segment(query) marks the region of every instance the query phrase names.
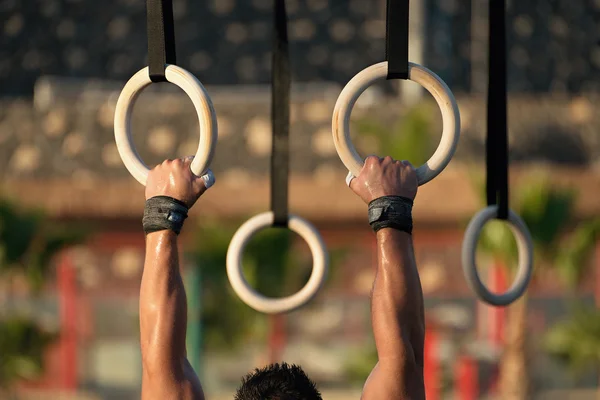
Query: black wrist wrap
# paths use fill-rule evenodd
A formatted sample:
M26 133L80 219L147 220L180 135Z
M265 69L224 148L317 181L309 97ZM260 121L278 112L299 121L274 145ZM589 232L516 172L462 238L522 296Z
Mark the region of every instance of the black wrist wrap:
M374 200L369 204L368 209L369 223L374 231L376 232L384 228L392 228L412 234L412 211L413 201L408 198L400 196L384 196Z
M147 200L145 206L143 220L143 227L145 234L165 230L172 230L178 235L181 231L184 222L188 215L188 207L182 202L176 199L166 196L156 196Z

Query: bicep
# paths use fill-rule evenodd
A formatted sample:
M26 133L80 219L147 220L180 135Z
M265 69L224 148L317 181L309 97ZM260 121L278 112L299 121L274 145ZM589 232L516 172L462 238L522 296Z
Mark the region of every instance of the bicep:
M363 389L361 400L425 400L425 392L422 367L415 363L410 363L391 362L391 360L386 360L377 363L366 382Z
M155 366L155 368L144 368L142 387L142 400L174 399L179 400L205 400L203 390L199 379L188 360L185 357L178 368L170 368L166 366Z
M184 363L184 377L188 384L191 391L192 397L195 400L204 400L205 398L200 380L186 356Z

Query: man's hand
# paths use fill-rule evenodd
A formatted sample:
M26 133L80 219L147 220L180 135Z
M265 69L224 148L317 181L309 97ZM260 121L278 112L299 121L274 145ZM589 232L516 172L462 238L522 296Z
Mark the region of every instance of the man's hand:
M193 160L193 156L182 159L167 160L160 164L150 171L147 181L145 193L146 200L156 196L168 196L184 202L190 209L202 194L207 190L203 179L195 175L191 170L190 166Z
M402 196L414 200L418 187L418 183L414 167L407 161L395 161L389 156L382 159L375 156L370 156L366 158L365 163L358 177L351 180L350 188L367 204L376 199L385 196Z
M378 354L378 362L364 386L362 400L425 400L423 368L424 360L424 319L423 296L412 246L412 236L408 233L389 228L378 230L376 235L377 241L378 260L371 298L371 313L374 336ZM365 164L359 175L350 182L351 189L367 203L384 196L401 196L414 200L418 187L416 172L411 164L405 161L395 161L390 157L381 158L370 156L365 160Z
M178 399L183 400L203 400L204 396L201 384L186 356L187 299L180 269L177 236L172 230L161 230L146 235L146 255L140 291L140 337L143 368L142 381L142 400ZM190 209L206 190L204 179L193 174L190 167L194 157L188 157L184 159L167 160L149 172L145 194L147 200L156 196L169 196L184 203Z

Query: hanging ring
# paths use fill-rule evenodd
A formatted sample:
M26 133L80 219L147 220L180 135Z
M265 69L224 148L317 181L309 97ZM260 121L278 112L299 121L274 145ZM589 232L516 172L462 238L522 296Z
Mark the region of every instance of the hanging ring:
M184 69L175 65L168 65L165 71L167 81L176 85L185 91L194 104L199 120L199 127L200 137L198 149L191 164L191 171L198 176L208 175L208 169L213 157L218 137L217 118L212 102L205 88L196 77ZM133 108L135 102L142 90L151 84L148 66L138 72L127 82L120 95L116 106L114 122L115 140L120 156L126 167L134 178L144 186L150 170L137 153L133 140L131 123Z
M311 276L303 288L291 296L280 298L269 298L259 293L252 288L243 276L242 260L244 249L254 234L261 230L272 226L274 219L274 213L270 211L255 216L243 224L234 235L228 249L227 258L227 272L231 286L244 303L258 311L270 314L289 312L299 308L309 302L317 293L326 279L328 268L328 257L325 245L318 231L307 221L295 215L290 215L288 222L289 229L300 235L307 243L312 253L313 264Z
M420 186L427 183L441 173L451 160L456 150L460 135L460 115L458 106L453 94L443 80L430 70L417 64L409 63L409 79L421 85L432 94L441 110L443 126L441 141L431 158L423 165L416 169L417 178ZM371 66L358 73L346 86L342 91L335 105L332 124L333 139L338 155L348 170L357 178L364 164L364 159L358 154L351 141L350 132L350 119L352 110L360 95L375 82L387 78L388 68L388 62L382 62Z
M485 224L497 216L498 207L493 205L482 210L472 218L466 230L462 248L462 259L463 271L468 284L481 300L491 305L498 306L506 306L512 303L522 296L526 290L532 277L533 271L533 242L527 226L519 216L510 209L507 221L515 237L518 251L518 267L515 279L511 287L504 294L495 294L489 291L480 278L476 263L476 252L478 239Z

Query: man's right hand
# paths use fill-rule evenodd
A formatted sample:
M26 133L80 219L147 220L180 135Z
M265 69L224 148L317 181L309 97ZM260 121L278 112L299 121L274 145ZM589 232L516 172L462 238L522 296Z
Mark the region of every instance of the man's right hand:
M156 196L168 196L176 199L186 204L188 208L191 208L202 194L206 191L206 186L203 179L195 175L191 170L190 166L193 160L192 156L183 159L167 160L157 166L149 172L145 192L146 200Z
M425 400L424 375L424 337L425 333L423 296L415 259L411 234L394 229L382 229L377 232L377 263L371 298L371 316L374 336L378 355L378 362L365 384L362 400ZM384 196L401 196L414 200L418 187L418 182L415 169L407 161L395 161L390 157L380 158L372 156L367 158L359 175L350 182L351 189L367 203Z
M363 167L358 177L351 180L350 188L367 204L376 199L385 196L402 196L414 200L418 187L418 183L414 167L407 161L395 161L389 156L382 159L376 156L369 156L366 159Z

